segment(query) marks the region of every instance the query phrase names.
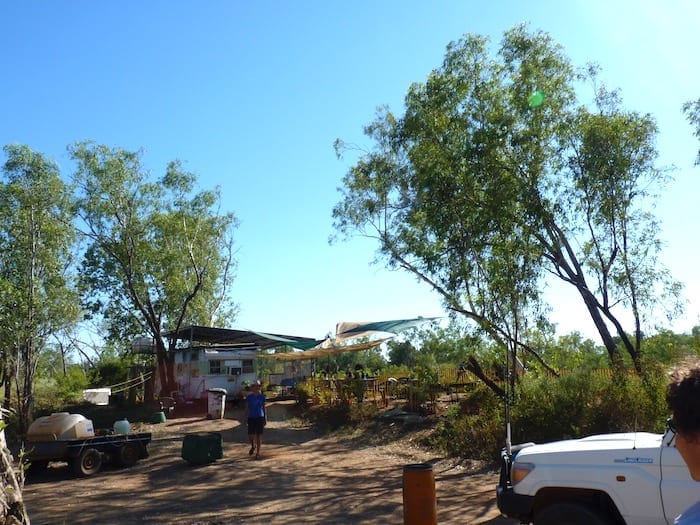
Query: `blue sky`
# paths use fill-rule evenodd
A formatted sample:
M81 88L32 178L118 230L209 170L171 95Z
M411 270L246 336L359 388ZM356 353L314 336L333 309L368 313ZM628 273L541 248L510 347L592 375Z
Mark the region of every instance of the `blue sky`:
M692 164L699 146L679 109L683 102L700 97L700 3L693 0L647 1L419 1L415 0L295 1L44 1L0 2L0 145L22 142L54 159L68 175L72 169L65 147L75 141L89 139L115 147L144 150L144 161L155 177L162 174L169 160L180 159L198 176L203 189L220 185L225 209L235 212L242 223L237 232L238 277L231 291L242 309L235 327L321 338L341 321L444 315L437 296L411 276L372 265L375 245L362 239L328 245L332 229L331 210L340 198L337 188L351 161L336 159L332 146L335 139L368 145L361 130L373 117L377 106L386 104L399 113L409 84L422 80L441 63L446 45L468 32L490 36L495 50L503 32L522 21L552 34L576 65L599 62L606 85L620 88L627 108L654 115L659 125L660 164L676 166L675 180L657 204L666 244L663 260L686 286L689 313L672 327L683 332L700 323L697 228L700 223L698 170ZM555 289L550 293L560 331L576 330L595 335L575 299Z

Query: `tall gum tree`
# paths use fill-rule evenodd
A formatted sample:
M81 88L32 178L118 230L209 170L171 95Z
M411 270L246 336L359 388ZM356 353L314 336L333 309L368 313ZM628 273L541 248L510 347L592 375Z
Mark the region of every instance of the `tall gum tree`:
M15 462L6 445L3 417L6 409L12 408L18 416L18 434L25 434L32 420L35 375L41 354L46 351L48 337L78 321L78 299L70 273L75 236L72 224L72 205L70 188L60 179L58 166L26 145L10 145L3 148L6 157L0 182L0 327L0 384L3 388L3 400L0 409L0 523L30 523L22 497L23 467Z
M177 390L172 367L176 339L164 339L164 334L189 324L221 325L231 321L236 313L228 294L228 288L234 276L233 233L238 223L233 213L221 213L219 190L195 192L196 176L184 170L179 162L171 162L160 179L152 183L141 164L141 154L85 142L69 147L77 166L75 182L79 192L78 211L82 232L88 241L81 274L86 304L90 311L105 317L110 340L123 341L138 334L148 333L155 342L161 392L167 395Z
M0 356L2 360L2 380L4 388L4 408L10 407L12 398L16 404L20 434L25 433L32 419L34 378L40 354L46 350L48 337L76 322L79 313L78 298L71 273L75 236L72 219L72 191L61 179L57 165L25 145L11 145L3 148L7 159L3 167L3 181L0 187L0 322L3 328L0 338ZM14 396L10 396L10 385L14 385Z
M408 89L403 117L381 107L374 121L364 129L374 146L362 153L343 179L342 200L333 208L334 227L341 237L358 234L377 238L379 256L390 266L407 270L438 292L447 308L470 319L515 359L518 350L539 360L538 352L528 344L527 332L547 321L548 306L542 296L548 278L552 276L575 288L587 309L613 362L622 366L622 352L628 353L637 371L642 372L641 347L645 317L657 304L656 297L667 298L665 313L674 314L679 287L658 263L658 226L649 212L650 188L662 187L666 173L654 167L656 128L652 117L622 110L617 96L597 88L593 112L578 103L575 88L580 80L595 81L595 69L578 73L551 36L519 26L507 31L495 56L488 52L486 39L472 34L448 45L442 66ZM339 155L349 149L339 140L335 145ZM621 319L633 319L628 328Z

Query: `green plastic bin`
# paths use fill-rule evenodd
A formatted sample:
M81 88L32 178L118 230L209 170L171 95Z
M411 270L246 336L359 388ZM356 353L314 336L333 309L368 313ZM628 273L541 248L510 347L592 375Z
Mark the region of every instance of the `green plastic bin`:
M181 456L189 463L194 465L211 463L223 457L223 439L222 434L213 432L208 432L204 433L198 433L186 434L183 439Z

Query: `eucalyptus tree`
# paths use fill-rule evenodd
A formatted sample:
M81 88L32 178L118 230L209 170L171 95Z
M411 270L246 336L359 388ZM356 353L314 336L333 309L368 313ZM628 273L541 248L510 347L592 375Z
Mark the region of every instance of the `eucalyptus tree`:
M75 235L72 220L72 191L61 178L56 164L24 145L11 145L4 148L6 159L3 168L3 180L0 186L0 325L4 328L0 332L0 356L2 360L2 380L4 384L4 407L16 402L20 433L25 432L32 418L34 379L40 355L47 347L48 338L75 323L79 314L77 291L74 287L72 269Z
M685 114L687 119L692 126L694 126L694 135L700 140L700 97L696 101L689 101L684 104L682 109ZM696 165L700 165L700 150L699 148L695 163Z
M343 179L341 201L333 208L334 226L341 237L358 234L377 238L379 257L389 265L409 271L437 291L446 307L474 322L480 331L505 348L513 361L518 350L539 358L537 349L528 344L528 332L547 324L548 306L542 293L551 276L574 288L581 298L613 363L622 364L620 344L641 372L642 325L659 297L667 297L668 315L675 311L678 287L658 263L658 226L648 211L652 190L663 187L665 172L654 167L656 125L650 116L622 110L618 96L597 88L593 111L577 101L576 87L582 79L595 80L595 69L579 73L549 35L520 26L507 31L496 54L488 52L488 40L472 34L448 45L442 66L432 71L425 82L413 84L405 97L405 111L400 117L383 107L364 131L374 145L360 154ZM336 142L338 155L350 149L341 141ZM621 319L630 320L629 331Z
M404 366L412 367L416 362L418 351L410 341L406 340L398 340L392 339L387 342L389 364L397 366Z
M141 153L84 142L71 146L70 151L76 163L75 183L78 190L78 214L88 245L81 270L81 281L85 291L84 301L88 310L104 318L111 341L123 342L138 334L149 334L155 341L161 390L168 393L176 389L172 368L172 361L176 340L172 338L164 339L164 335L188 324L202 324L214 326L231 321L235 314L235 306L229 298L229 286L234 276L233 233L238 223L233 213L222 213L219 190L196 191L196 175L184 170L180 162L171 162L160 179L152 181L141 163Z

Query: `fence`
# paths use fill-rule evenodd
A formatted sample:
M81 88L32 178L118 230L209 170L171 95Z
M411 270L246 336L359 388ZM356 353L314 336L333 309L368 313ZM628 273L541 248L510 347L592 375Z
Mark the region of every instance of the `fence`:
M438 370L438 383L427 385L414 378L406 376L393 377L386 374L381 374L375 377L358 378L354 377L317 377L307 378L304 384L313 404L334 404L342 402L368 402L387 407L391 401L405 400L409 406L416 408L421 405L425 405L430 409L434 407L437 397L443 394L450 394L452 400L456 400L460 392L465 392L479 382L471 372L459 367L446 367Z

